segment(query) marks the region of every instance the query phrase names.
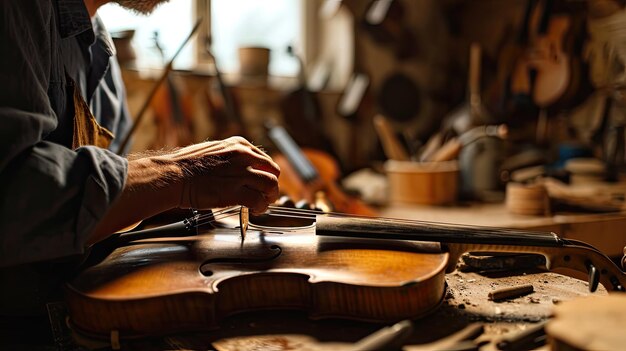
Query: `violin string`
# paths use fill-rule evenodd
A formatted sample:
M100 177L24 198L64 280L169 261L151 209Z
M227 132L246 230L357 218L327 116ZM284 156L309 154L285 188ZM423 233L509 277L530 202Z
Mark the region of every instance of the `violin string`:
M286 218L306 219L313 220L319 215L334 217L346 217L350 218L359 217L389 223L389 224L400 223L425 226L425 227L434 231L444 232L449 232L462 230L473 231L481 230L496 234L520 234L520 230L506 228L486 227L466 225L452 224L405 219L401 219L385 217L379 217L361 216L342 213L330 212L321 212L313 210L288 208L270 205L266 214ZM536 236L535 232L528 232L529 235Z
M301 215L294 218L313 219L318 215L334 217L349 217L351 218L358 217L386 222L391 224L396 223L419 224L426 225L430 225L434 227L449 227L475 229L478 228L487 228L491 230L504 230L508 231L513 229L475 226L468 225L448 224L437 222L433 222L417 220L392 218L390 217L381 217L363 216L332 212L321 212L312 210L285 208L274 206L270 206L269 209L270 214L278 215L279 212L284 215L288 215L292 213L300 214Z
M229 216L233 215L237 212L235 212L231 210L228 211L224 210L225 211L214 212L206 214L196 216L191 218L195 224L196 225L200 225L200 223L206 224L218 219L216 218L218 218L222 219Z
M230 215L234 214L238 214L240 209L240 206L233 206L231 207L230 207L218 210L215 210L209 213L197 216L195 221L200 221L210 219L225 214Z
M315 219L318 215L334 217L362 218L387 222L391 224L398 223L419 224L437 226L446 226L450 227L454 226L470 228L481 228L476 226L464 225L446 224L438 222L432 222L417 220L393 218L389 217L381 217L357 215L353 215L344 213L330 212L321 212L312 210L298 209L286 208L274 206L270 206L268 212L270 214L278 215L279 213L288 215L294 213L301 214L296 218L309 219Z
M318 215L323 215L343 217L357 217L371 219L378 217L366 216L368 215L349 214L337 212L322 212L318 210L304 209L292 208L275 205L268 206L268 210L277 210L293 212L308 214L312 215L312 219L313 218ZM383 216L378 218L384 218Z
M332 212L322 212L315 210L291 208L282 207L274 205L270 205L264 214L271 216L287 218L314 220L319 215L333 217L356 218L362 218L370 220L376 220L384 223L395 224L409 224L422 226L423 229L428 229L442 234L461 231L474 232L479 231L505 235L510 234L523 235L525 231L516 229L478 226L442 223L407 219L402 219L386 217L378 217ZM194 226L197 227L216 222L223 219L239 215L241 206L233 206L196 217ZM540 233L528 231L527 235L534 237L542 234ZM286 227L277 227L284 231ZM552 234L546 233L548 235L552 236Z
M544 233L533 231L527 231L519 229L479 226L434 222L406 219L401 219L386 217L377 217L363 216L332 212L321 212L313 210L287 208L271 205L268 210L270 215L286 217L293 216L292 218L313 219L318 215L334 217L365 218L371 220L376 220L384 223L395 224L404 224L419 225L431 230L443 233L463 231L472 232L480 231L495 234L509 235L514 234L519 236L525 234L531 237L535 238L539 235L543 234L550 237L554 236L550 233Z
M240 210L240 206L235 206L216 211L206 214L197 216L193 221L195 227L198 227L204 225L213 223L226 218L234 216L239 215Z

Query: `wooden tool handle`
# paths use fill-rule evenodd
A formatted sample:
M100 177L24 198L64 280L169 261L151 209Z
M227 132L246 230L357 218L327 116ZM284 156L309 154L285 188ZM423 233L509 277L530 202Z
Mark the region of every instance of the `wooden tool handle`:
M469 91L471 95L480 95L480 90L481 62L481 46L477 43L472 43L470 47L469 72Z
M445 161L449 161L453 160L457 158L462 148L462 144L457 138L453 138L447 142L438 150L434 153L430 159L430 161L439 162Z
M391 126L387 119L381 115L376 115L374 118L374 125L382 144L384 151L388 159L403 161L408 161L409 157L407 153L395 136Z

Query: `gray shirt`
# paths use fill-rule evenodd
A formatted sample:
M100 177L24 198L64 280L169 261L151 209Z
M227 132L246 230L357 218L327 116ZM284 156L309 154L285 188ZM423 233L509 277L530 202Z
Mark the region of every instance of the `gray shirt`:
M91 19L82 0L0 0L0 267L28 264L77 255L84 252L86 238L124 186L127 169L127 160L105 149L89 146L71 150L74 111L73 99L66 74L76 81L99 123L120 137L130 127L124 91L110 38L99 21ZM0 271L0 283L6 284ZM35 272L31 278L37 280Z

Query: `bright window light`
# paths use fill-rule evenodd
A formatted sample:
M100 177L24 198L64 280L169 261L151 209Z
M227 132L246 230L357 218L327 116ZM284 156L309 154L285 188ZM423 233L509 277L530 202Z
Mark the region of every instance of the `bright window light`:
M271 48L269 74L279 76L295 76L298 71L298 62L287 53L287 48L290 44L297 48L301 48L302 12L303 0L211 0L211 28L213 44L212 48L221 69L227 72L236 72L239 66L238 53L238 48L246 46L259 46Z

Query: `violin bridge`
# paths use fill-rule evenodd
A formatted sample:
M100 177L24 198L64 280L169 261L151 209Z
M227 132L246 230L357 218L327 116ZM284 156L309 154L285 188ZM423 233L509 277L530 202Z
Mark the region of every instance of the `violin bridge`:
M241 206L240 210L239 215L241 242L244 243L249 222L249 210L246 206Z

